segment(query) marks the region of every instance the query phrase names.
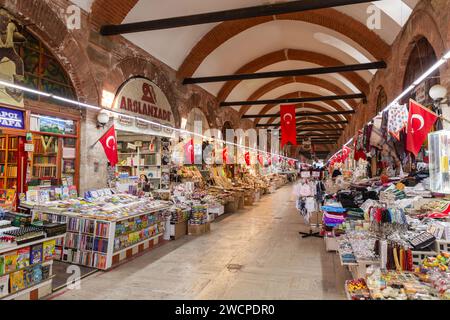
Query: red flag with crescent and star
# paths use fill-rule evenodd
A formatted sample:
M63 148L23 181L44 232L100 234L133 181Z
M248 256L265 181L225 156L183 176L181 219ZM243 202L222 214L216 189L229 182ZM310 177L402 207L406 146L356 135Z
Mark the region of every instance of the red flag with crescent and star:
M118 151L116 135L114 125L99 139L99 141L102 145L107 158L110 163L111 166L115 166L118 162Z
M194 150L194 140L192 137L184 146L185 160L185 164L194 164L195 157Z
M224 147L222 153L223 162L224 164L228 164L228 148L226 147Z
M250 166L251 162L250 157L250 152L246 151L248 152L245 152L245 156L243 157L245 157L245 161L247 166Z
M281 127L281 147L290 142L291 144L295 146L297 141L296 138L296 118L295 105L284 105L280 107Z
M409 114L407 126L407 134L406 149L410 152L417 156L430 131L438 118L436 114L420 104L413 100L410 100L409 107Z
M258 154L257 158L259 163L261 164L259 165L264 165L264 159L262 154Z

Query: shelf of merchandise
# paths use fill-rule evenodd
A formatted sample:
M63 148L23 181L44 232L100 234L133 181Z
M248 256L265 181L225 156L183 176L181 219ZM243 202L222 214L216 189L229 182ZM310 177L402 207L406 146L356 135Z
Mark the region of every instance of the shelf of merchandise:
M37 292L38 294L37 298L39 299L43 297L44 296L51 294L52 290L52 285L53 279L55 276L53 275L48 278L47 279L36 284L31 287L20 290L12 294L0 298L0 300L6 300L4 301L19 299L17 298L23 299L23 297L25 297L29 296L29 300L33 300L32 293L33 292ZM41 292L45 292L46 293L41 293Z
M21 204L31 209L34 217L35 213L45 214L49 216L64 216L69 230L66 234L64 241L56 245L61 248L61 255L59 260L73 264L86 266L102 270L106 270L123 260L133 255L157 244L163 235L163 232L148 238L143 239L136 243L116 251L114 249L116 225L118 223L138 217L157 213L169 209L171 206L162 206L147 211L129 215L124 217L112 220L108 220L85 217L75 213L53 210L37 205ZM88 221L93 224L94 233L88 233L69 228L70 219L76 219L83 220L83 225ZM67 246L67 234L78 234L78 245L74 248ZM92 237L92 249L80 248L80 240L83 236ZM96 239L107 242L105 252L94 250L94 244ZM97 228L100 224L107 230L106 236L98 234ZM73 250L72 255L73 259L69 259L69 250ZM90 254L83 257L83 253ZM126 204L118 207L126 207ZM142 228L137 232L146 228Z
M15 167L16 173L18 169L17 164L17 154L18 150L17 147L18 141L18 137L9 135L0 135L0 146L2 147L0 151L0 164L2 168L3 173L0 180L0 189L14 189L14 181L10 181L13 179L17 179L17 174L8 174L8 171Z
M31 286L17 291L9 294L0 298L0 300L29 299L33 299L40 298L49 294L52 292L52 282L54 277L53 272L53 259L48 261L44 261L40 263L29 265L25 268L18 269L14 271L4 273L0 275L1 277L38 265L49 266L49 277ZM43 238L38 240L32 241L18 245L9 246L0 248L0 256L19 249L33 246L34 245L41 244L45 242L64 238L65 234L61 234L56 236Z

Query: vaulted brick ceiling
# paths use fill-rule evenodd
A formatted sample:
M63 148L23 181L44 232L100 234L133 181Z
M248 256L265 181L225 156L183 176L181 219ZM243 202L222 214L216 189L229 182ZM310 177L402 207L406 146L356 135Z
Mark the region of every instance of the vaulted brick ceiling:
M293 69L363 63L384 59L390 54L390 47L419 0L384 0L372 3L381 10L381 29L370 30L367 25L369 3L274 16L224 22L172 29L125 34L125 37L174 69L180 78ZM287 96L298 96L299 92L314 95L368 93L368 84L376 72L363 71L307 77L268 79L202 84L203 88L218 97L218 101L237 101L263 99L274 99ZM84 9L91 11L91 20L95 25L124 23L151 20L267 4L265 0L164 0L92 0L90 7L84 0L72 0L78 4L84 4ZM355 101L335 101L298 105L303 110L346 110L357 107ZM280 106L269 105L254 107L233 107L242 114L276 113ZM278 119L255 119L255 123L277 123ZM323 119L334 120L345 118L341 116L324 116Z

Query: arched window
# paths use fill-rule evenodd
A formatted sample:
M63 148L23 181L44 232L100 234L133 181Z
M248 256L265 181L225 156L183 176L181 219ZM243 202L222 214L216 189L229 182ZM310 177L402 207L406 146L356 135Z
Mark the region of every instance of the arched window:
M24 28L21 32L26 40L26 41L18 46L17 50L24 63L24 68L25 74L24 81L26 86L49 93L76 100L75 90L68 76L60 64L43 43ZM25 97L32 100L45 101L45 97L25 93Z
M437 62L436 54L433 48L426 38L422 37L414 42L413 46L414 46L408 59L403 85L403 89L407 88L428 69ZM403 99L402 103L407 103L410 98L411 98L425 105L432 103L432 101L428 93L430 88L434 85L440 83L439 79L440 75L439 68L410 93L411 94Z
M226 133L227 129L233 129L233 127L230 121L226 121L223 126L222 129L222 137L225 141L226 139Z
M386 93L383 87L380 87L377 99L376 106L376 115L386 107L388 102Z

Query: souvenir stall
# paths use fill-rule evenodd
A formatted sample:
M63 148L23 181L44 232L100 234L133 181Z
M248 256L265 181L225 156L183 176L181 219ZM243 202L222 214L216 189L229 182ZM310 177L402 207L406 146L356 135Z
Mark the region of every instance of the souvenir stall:
M323 227L327 250L337 252L342 265L348 267L354 279L346 282L346 290L349 299L395 299L399 300L416 299L434 300L450 298L448 263L450 246L450 202L445 195L449 193L446 182L449 174L447 154L447 140L450 134L446 131L431 132L438 116L428 109L411 100L408 108L404 105L394 105L357 134L353 141L353 160L355 168L353 177L340 176L330 183L325 205L321 208L324 214ZM415 125L411 121L417 118L425 119L420 124L425 133L411 135ZM329 162L344 162L342 151ZM390 130L382 130L384 126Z
M123 260L137 253L154 246L160 242L164 232L166 219L169 215L168 210L172 207L169 202L158 200L152 200L146 197L140 198L130 194L120 193L110 188L86 192L84 199L75 197L51 201L47 197L35 196L32 191L27 191L27 199L21 203L21 207L30 209L32 222L41 223L64 223L68 230L65 237L56 242L56 250L55 257L62 261L98 269L106 270L118 264Z
M170 190L170 169L173 139L173 131L169 127L175 127L175 121L170 104L161 89L148 79L137 77L130 79L121 86L116 95L113 105L113 109L123 112L123 116L114 117L114 125L116 133L118 152L118 162L116 166L116 173L115 186L119 191L134 194L159 190ZM136 120L128 116L138 115L146 120ZM160 123L168 127L161 127L154 123Z

